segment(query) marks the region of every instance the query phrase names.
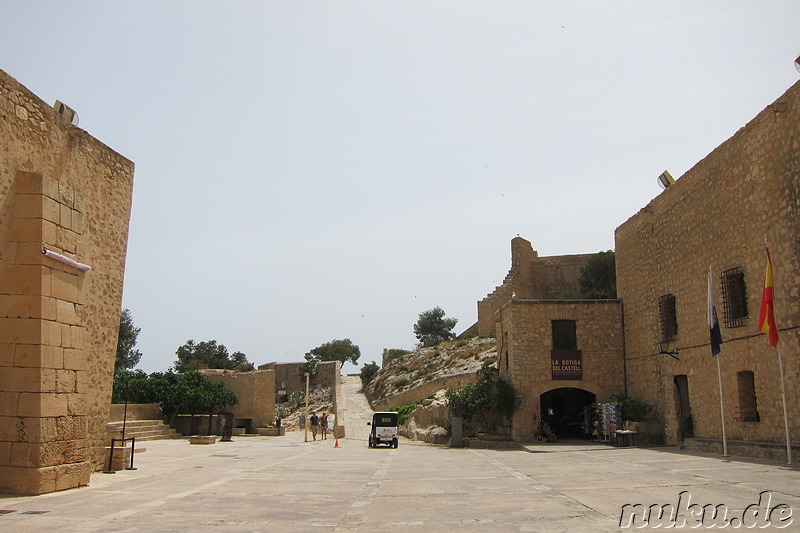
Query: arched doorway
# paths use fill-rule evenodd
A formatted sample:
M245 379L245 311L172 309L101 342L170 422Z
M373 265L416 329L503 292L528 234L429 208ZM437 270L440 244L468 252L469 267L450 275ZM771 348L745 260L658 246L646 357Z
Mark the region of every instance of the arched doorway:
M583 438L590 439L592 429L591 406L596 400L596 395L586 390L575 388L557 388L541 394L540 399L541 414L543 421L548 423L550 427L559 439L568 438Z

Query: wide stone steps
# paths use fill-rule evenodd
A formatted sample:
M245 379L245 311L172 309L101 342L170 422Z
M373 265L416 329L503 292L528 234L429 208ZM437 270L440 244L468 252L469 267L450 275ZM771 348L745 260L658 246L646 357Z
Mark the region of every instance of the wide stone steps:
M159 420L128 420L125 425L125 438L130 438L135 437L137 442L141 441L171 439L176 439L181 438L181 435ZM109 422L107 427L109 438L122 438L123 421Z

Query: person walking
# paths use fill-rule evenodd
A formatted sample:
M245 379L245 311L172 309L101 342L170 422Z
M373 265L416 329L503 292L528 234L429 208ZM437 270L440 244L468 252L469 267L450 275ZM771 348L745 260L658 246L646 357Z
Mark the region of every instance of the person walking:
M323 412L321 417L319 421L321 436L322 441L327 439L328 419L328 415Z
M313 440L315 440L319 429L319 417L317 416L315 411L312 411L311 415L309 418L312 434Z

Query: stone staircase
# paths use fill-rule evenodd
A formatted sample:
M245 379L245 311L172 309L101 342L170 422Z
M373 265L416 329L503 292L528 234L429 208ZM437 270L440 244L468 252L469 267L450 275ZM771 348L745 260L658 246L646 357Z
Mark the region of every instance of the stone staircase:
M128 420L125 425L125 438L130 438L135 437L137 442L152 440L175 439L181 438L181 435L159 420ZM118 439L122 437L123 421L108 422L107 430L108 438L114 438Z

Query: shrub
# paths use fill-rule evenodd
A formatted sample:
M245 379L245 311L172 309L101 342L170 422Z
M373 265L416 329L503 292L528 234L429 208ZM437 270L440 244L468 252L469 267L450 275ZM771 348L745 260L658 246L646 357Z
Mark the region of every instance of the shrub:
M650 419L654 412L653 406L643 400L631 398L623 394L612 396L612 401L619 403L621 410L622 417L624 420L645 421Z
M417 404L412 404L410 405L403 405L395 406L389 409L389 411L394 411L398 412L398 426L404 425L407 421L409 417L417 407Z
M480 371L481 377L475 382L459 390L449 388L446 392L447 402L453 415L462 417L467 421L478 421L484 431L491 432L495 430L500 419L508 420L520 404L520 399L511 382L498 376L496 370L490 365L485 365Z
M396 379L393 384L396 389L400 389L410 384L411 380L407 378L403 377L403 378Z

